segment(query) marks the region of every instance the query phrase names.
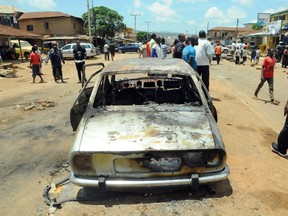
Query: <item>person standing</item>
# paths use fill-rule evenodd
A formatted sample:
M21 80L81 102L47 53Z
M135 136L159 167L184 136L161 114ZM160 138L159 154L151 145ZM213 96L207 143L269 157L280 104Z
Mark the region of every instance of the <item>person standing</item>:
M65 60L64 59L61 51L57 46L57 45L56 41L53 41L52 44L53 48L49 51L45 60L46 64L48 63L49 59L51 60L52 70L53 76L56 83L58 83L58 81L56 80L60 79L62 83L66 83L65 82L63 79L62 67L62 63L65 64Z
M149 41L146 43L147 57L151 57L152 53L152 49L155 43L156 43L155 38L156 40L156 35L154 32L151 36L150 41Z
M255 59L255 64L258 65L260 59L261 53L261 52L258 46L257 45L256 52L255 50L256 54L256 57L255 55L256 61Z
M108 60L109 62L109 45L106 43L105 42L104 49L104 58L106 62Z
M168 47L167 46L165 42L165 38L162 38L160 46L162 51L163 57L162 56L163 59L167 58Z
M261 80L258 86L255 91L254 96L253 98L256 99L258 98L258 94L260 90L266 81L267 81L269 86L269 90L271 102L273 104L278 105L278 103L274 100L273 83L274 71L274 67L276 63L276 59L274 57L274 50L270 49L267 57L264 58L262 66L261 75Z
M161 39L162 38L158 37L154 40L157 42L153 45L152 50L151 57L156 58L163 58L163 54L161 48L161 43L160 45L161 41Z
M218 41L215 48L215 51L217 63L219 65L221 57L221 51L222 53L221 47Z
M209 91L209 87L210 71L209 66L212 60L214 54L214 50L210 42L206 39L206 35L205 31L201 30L199 33L198 45L196 47L195 45L196 53L197 71L200 76L201 76L204 83L208 91Z
M284 124L284 126L279 135L277 142L279 143L272 142L271 147L273 152L277 153L278 154L283 157L287 156L288 142L288 99L287 102L284 108L284 116L286 116L286 120Z
M186 40L185 44L186 44L185 48L183 50L182 58L195 70L197 71L196 54L196 52L194 46L199 44L197 38L193 37L188 37Z
M78 83L81 83L82 79L82 73L84 76L84 67L85 63L86 55L86 50L85 48L81 46L80 41L77 41L76 43L76 47L74 48L73 53L74 58L77 72L78 76ZM83 79L84 77L83 75Z
M236 44L234 40L231 45L231 47L230 52L233 60L234 60L234 56L236 49Z
M236 65L240 64L240 60L241 52L239 47L237 47L235 53L235 63Z
M115 44L113 40L109 46L109 49L111 57L111 60L114 61L115 53Z
M173 58L177 58L182 59L182 53L185 46L185 35L182 33L181 32L178 36L178 41L176 45L175 46L173 53Z
M39 76L41 80L40 79L40 83L44 83L44 81L40 73L40 69L42 66L42 62L40 56L36 51L37 51L37 49L34 45L32 48L32 53L30 55L30 68L32 68L32 76L33 80L32 83L35 83L35 80L36 76Z

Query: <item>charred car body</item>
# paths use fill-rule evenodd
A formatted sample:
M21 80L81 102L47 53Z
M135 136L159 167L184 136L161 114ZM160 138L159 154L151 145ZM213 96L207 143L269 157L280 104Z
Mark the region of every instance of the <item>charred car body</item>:
M171 59L141 58L115 61L92 75L77 97L70 112L70 119L73 130L77 130L74 143L69 154L69 160L71 167L71 173L70 180L78 186L91 187L107 190L120 190L180 187L189 187L196 188L200 185L223 180L229 176L229 168L226 164L227 157L223 141L217 125L217 113L208 92L197 73L182 59ZM87 87L90 80L95 79L94 87Z

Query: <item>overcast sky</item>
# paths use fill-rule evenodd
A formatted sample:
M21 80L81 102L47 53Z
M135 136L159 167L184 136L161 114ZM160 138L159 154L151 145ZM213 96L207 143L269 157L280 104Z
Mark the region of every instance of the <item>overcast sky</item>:
M157 0L159 1L151 0L90 0L90 7L95 6L105 6L116 11L124 17L124 23L129 27L134 28L135 24L135 14L136 16L136 30L147 31L149 25L149 32L158 31L180 32L194 34L202 29L205 30L212 28L221 26L232 27L236 26L237 20L239 18L239 27L243 27L243 23L248 23L257 20L258 13L274 13L288 8L288 0ZM87 11L87 0L0 0L0 4L12 5L25 12L48 11L60 11L74 16L81 17L83 13Z

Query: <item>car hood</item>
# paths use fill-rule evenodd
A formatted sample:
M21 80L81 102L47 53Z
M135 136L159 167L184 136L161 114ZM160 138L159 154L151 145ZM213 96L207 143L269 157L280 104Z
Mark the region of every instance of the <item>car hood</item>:
M202 149L211 149L215 148L213 132L212 131L214 127L211 127L211 123L216 124L212 116L204 108L184 106L180 107L176 106L168 107L151 107L137 108L135 106L117 108L116 107L98 111L88 112L83 121L76 137L76 142L78 145L74 146L74 150L84 152L118 152L145 151L149 150L154 151L160 151Z

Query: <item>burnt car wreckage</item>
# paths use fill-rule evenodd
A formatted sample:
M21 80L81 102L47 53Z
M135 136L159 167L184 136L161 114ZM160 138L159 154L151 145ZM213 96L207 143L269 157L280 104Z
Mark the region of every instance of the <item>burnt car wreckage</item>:
M169 59L142 58L115 61L92 75L81 90L70 111L70 120L73 131L77 130L75 136L75 140L69 154L69 161L71 168L70 180L76 185L84 187L95 187L102 190L116 190L120 191L142 189L191 187L196 190L200 185L227 179L229 174L229 168L226 164L227 157L223 141L217 125L217 113L208 92L197 73L184 61L180 59ZM88 85L93 78L95 82L94 86Z

